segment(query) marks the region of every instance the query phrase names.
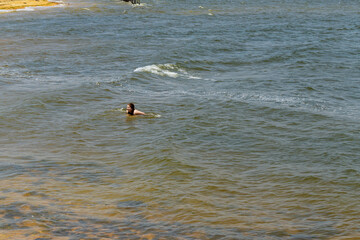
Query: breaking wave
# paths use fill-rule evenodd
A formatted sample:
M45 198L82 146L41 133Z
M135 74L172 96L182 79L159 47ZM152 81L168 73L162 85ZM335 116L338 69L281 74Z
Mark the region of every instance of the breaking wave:
M169 77L173 78L184 77L190 79L201 79L198 77L190 75L187 71L181 68L174 64L152 64L154 65L150 65L142 67L137 68L133 71L136 73L140 73L141 72L154 74L156 75Z

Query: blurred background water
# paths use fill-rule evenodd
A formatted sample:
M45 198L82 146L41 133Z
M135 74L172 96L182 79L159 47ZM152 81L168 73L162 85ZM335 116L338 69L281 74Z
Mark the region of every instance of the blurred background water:
M9 239L359 239L360 134L360 1L354 0L304 1L300 0L188 1L144 0L137 6L114 0L70 0L60 7L35 9L0 14L0 236ZM124 110L128 102L134 102L139 110L146 112L148 116L128 117Z

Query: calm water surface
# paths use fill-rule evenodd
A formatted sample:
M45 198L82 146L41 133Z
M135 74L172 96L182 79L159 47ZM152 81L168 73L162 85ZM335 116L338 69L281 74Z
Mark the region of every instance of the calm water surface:
M69 0L65 6L0 14L0 239L276 239L360 239L360 44L360 1L354 0L304 1L300 0L188 1L143 0L141 5L137 6L113 0ZM127 102L132 102L148 116L128 117L124 111Z

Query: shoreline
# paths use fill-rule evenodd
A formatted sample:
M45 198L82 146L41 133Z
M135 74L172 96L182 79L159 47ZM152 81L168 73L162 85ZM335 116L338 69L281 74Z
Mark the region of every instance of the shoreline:
M3 11L15 11L20 9L24 9L28 7L50 7L59 5L61 3L56 2L52 2L47 0L0 0L0 12Z

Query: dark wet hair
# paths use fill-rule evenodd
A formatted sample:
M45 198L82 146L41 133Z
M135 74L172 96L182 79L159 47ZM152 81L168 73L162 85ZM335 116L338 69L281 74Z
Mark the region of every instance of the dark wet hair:
M133 115L135 110L135 107L133 103L131 103L127 104L130 106L131 110L131 112L128 112L128 114Z

